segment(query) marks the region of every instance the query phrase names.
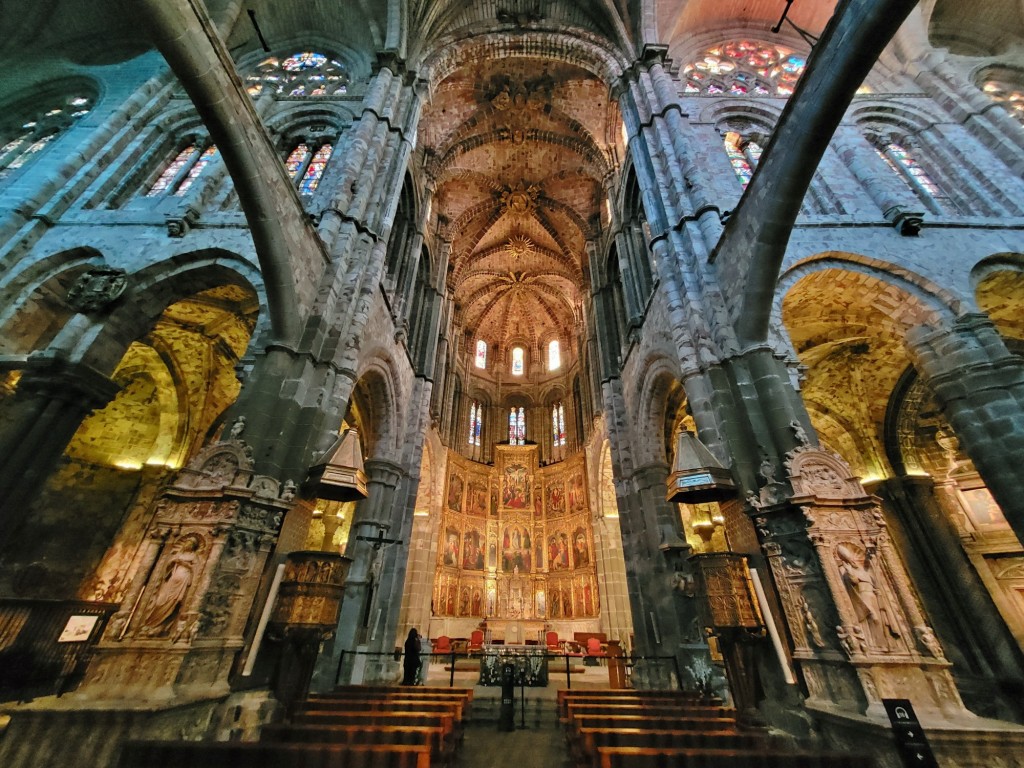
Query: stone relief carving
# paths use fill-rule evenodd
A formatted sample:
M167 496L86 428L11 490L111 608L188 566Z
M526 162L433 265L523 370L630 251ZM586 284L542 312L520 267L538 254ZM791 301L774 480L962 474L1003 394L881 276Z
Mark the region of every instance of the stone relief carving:
M901 638L898 618L886 595L882 594L871 561L871 552L862 550L855 543L843 542L836 547L835 553L838 563L838 570L860 623L859 627L870 646L877 649L892 650L892 640Z
M244 415L240 415L232 425L229 432L229 439L234 440L240 439L246 427L246 423L247 419Z
M162 578L159 586L148 604L140 625L139 635L147 637L166 635L169 629L178 619L197 573L201 567L200 556L203 550L203 539L197 534L186 534L171 546L171 553L161 567Z
M85 271L69 290L66 299L68 305L77 312L89 314L102 311L114 303L126 290L128 283L127 273L121 269L106 267L98 267Z
M795 496L815 496L821 498L858 498L867 496L859 482L851 473L847 464L840 457L825 451L805 445L787 454L787 468L794 491Z
M805 629L809 635L813 644L819 648L825 648L826 644L823 638L811 607L806 597L802 595L800 598L800 608L803 615Z

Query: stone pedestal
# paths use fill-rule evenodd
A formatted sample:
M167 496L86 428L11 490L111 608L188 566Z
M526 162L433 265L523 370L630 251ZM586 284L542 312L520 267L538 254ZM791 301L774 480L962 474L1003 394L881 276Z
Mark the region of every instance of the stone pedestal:
M244 643L244 631L266 562L292 498L288 487L282 492L276 479L254 474L248 448L241 440L230 440L212 445L199 453L158 498L156 511L134 565L132 581L120 610L112 618L91 663L82 689L94 695L113 696L143 692L149 696L180 695L182 689L227 690L229 674Z

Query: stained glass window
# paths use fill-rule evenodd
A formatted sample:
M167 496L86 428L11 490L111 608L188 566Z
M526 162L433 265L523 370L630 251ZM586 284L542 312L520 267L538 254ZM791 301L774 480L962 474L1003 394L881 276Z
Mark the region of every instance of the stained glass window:
M308 147L305 143L300 143L291 152L285 162L286 168L290 178L294 179L305 167L312 155Z
M183 196L205 169L210 162L215 158L218 152L215 146L211 146L203 151L199 158L192 166L185 177L178 186L174 193L175 196Z
M560 345L558 340L553 340L549 343L548 352L548 369L553 371L559 369L561 364L560 351Z
M876 151L894 173L904 179L918 194L931 198L938 205L948 200L944 193L915 159L901 144L894 142L889 142L883 145L875 145Z
M525 417L525 409L522 407L511 407L509 417L509 441L510 445L524 445L526 436Z
M245 81L248 93L252 96L257 96L267 90L281 96L300 97L318 97L344 95L347 91L349 77L346 66L322 53L305 51L283 58L272 56L265 59L247 76Z
M486 369L487 347L487 342L481 339L477 341L475 355L475 366L480 369Z
M43 107L26 112L18 110L7 120L0 118L0 179L24 165L75 122L90 112L94 101L92 97L79 94L74 94L58 101L45 101Z
M806 65L806 57L784 46L757 42L750 40L738 40L711 47L683 68L685 93L715 95L725 93L732 95L775 96L787 97L792 94L796 84Z
M511 371L512 375L518 376L523 375L525 368L525 352L523 348L519 347L512 348L512 360Z
M981 87L984 93L994 101L1000 103L1015 117L1024 123L1024 87L1001 79L991 78L983 82Z
M565 420L564 407L562 403L557 403L552 408L552 427L553 445L557 447L566 445Z
M197 144L190 144L176 155L164 169L150 188L146 193L147 198L169 193L175 196L183 196L203 172L209 164L218 154L216 147L212 145L201 151Z
M482 407L478 401L473 401L471 405L470 418L470 423L468 439L469 444L479 446L481 442L482 424L483 413L482 412Z
M190 145L178 153L175 157L165 168L146 194L147 198L165 193L185 167L192 161L198 152L196 145Z
M742 138L739 133L730 131L726 133L724 140L725 148L731 164L736 175L745 189L753 175L753 169L747 160L742 150L741 145Z
M325 144L316 151L305 172L299 186L299 192L303 195L311 195L316 189L322 177L325 168L333 150L333 145L329 144Z

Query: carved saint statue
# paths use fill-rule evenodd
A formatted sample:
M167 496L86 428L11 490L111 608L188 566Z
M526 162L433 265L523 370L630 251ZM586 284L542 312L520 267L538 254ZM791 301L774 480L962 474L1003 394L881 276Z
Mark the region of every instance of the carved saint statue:
M846 543L840 543L835 550L839 561L839 571L869 645L877 648L886 649L890 648L889 639L901 636L894 623L894 617L888 615L883 596L879 595L874 572L871 567L870 554L861 557L854 546Z
M164 579L150 603L148 612L142 624L142 633L149 636L159 635L176 620L193 580L198 558L199 540L190 536L181 542L178 550L168 559L164 573Z

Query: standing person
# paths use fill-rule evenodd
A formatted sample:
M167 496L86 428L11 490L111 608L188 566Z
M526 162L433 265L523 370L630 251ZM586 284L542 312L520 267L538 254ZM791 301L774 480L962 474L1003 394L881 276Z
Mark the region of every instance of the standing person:
M421 662L420 656L421 648L421 641L416 628L411 628L404 647L404 659L403 664L404 674L402 685L416 685L419 670Z

